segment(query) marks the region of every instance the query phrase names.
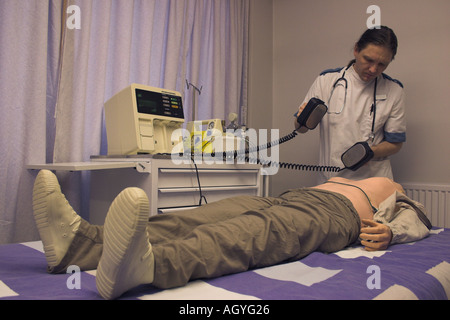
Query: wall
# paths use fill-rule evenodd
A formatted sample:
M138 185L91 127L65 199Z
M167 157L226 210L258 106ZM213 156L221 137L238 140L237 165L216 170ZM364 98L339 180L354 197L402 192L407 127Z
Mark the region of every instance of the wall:
M249 47L250 55L249 60L248 99L249 103L248 114L248 127L252 128L261 129L272 128L273 72L273 11L272 0L251 0L250 5Z
M269 99L272 95L272 128L279 128L281 136L293 130L293 114L317 75L324 69L344 66L352 57L353 45L366 28L366 22L370 15L365 12L369 5L376 4L381 8L381 24L390 26L396 33L399 40L398 54L385 73L403 82L407 97L407 141L400 152L392 158L395 179L400 182L439 184L450 184L449 160L450 152L447 141L450 136L448 121L450 66L446 58L450 49L449 20L450 2L445 0L398 0L384 1L342 0L338 1L324 0L309 1L303 0L272 0L273 29L267 37L251 38L250 59L261 68L270 65L270 55L255 50L257 41L273 40L273 75L272 90L270 94L260 91ZM285 161L316 164L318 157L318 129L280 147L280 158ZM281 170L276 176L271 177L271 191L274 195L288 188L315 184L315 173L296 172ZM269 1L254 0L253 6L260 10L252 10L252 24L262 19L260 13L269 11ZM254 92L250 97L249 108L253 114L260 111L261 105L253 103ZM254 83L261 81L254 71L260 69L254 65L250 77ZM253 118L256 126L267 124L267 119ZM267 35L268 30L260 30Z

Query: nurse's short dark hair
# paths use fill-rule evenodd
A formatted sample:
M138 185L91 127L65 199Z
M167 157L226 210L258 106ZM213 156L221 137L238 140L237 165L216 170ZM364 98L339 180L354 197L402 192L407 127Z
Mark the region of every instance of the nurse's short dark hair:
M358 52L366 48L367 45L371 44L385 47L391 50L392 54L392 58L393 60L397 52L398 43L397 38L393 30L386 26L382 26L378 28L369 29L364 32L358 41L355 46Z

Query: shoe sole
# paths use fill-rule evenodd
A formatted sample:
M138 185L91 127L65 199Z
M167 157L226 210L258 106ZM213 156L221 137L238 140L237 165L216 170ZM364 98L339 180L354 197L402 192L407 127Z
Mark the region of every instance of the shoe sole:
M127 290L122 288L120 282L127 270L127 264L122 262L129 260L128 255L132 253L135 242L138 241L141 234L146 231L149 215L149 205L147 196L143 190L136 188L127 188L118 195L111 206L108 212L104 227L104 243L102 256L97 270L96 281L97 289L102 297L106 299L113 299L120 295Z
M33 213L36 225L38 229L43 245L46 259L49 266L56 266L57 262L57 257L55 247L53 244L52 234L49 227L50 223L48 211L48 203L46 197L56 190L60 190L59 184L55 175L51 172L46 170L39 171L39 173L35 181L33 189Z

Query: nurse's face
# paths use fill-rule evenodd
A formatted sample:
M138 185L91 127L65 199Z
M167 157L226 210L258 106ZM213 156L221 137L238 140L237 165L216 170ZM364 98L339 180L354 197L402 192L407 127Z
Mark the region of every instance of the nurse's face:
M355 46L354 54L356 61L354 65L355 70L363 81L368 82L374 79L380 75L388 66L392 60L392 53L390 49L383 46L369 44L363 50L358 50Z

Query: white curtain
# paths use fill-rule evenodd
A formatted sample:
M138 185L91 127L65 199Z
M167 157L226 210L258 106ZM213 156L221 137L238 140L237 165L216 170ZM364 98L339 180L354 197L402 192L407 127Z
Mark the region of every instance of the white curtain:
M41 163L45 161L46 153L46 130L47 68L53 64L47 60L47 49L50 44L48 35L49 15L49 2L44 0L28 1L1 0L0 8L0 139L0 243L6 243L36 237L37 233L32 220L31 195L34 178L33 174L24 168L25 164L33 162Z
M236 112L245 118L247 69L247 56L249 0L47 0L0 0L0 70L1 146L0 243L23 241L37 237L31 214L31 190L35 174L24 169L27 163L87 161L91 155L106 154L106 136L103 121L103 103L132 82L181 91L184 99L186 121L191 121L193 90L187 88L186 81L202 89L197 99L197 119L218 118L225 119L229 112ZM88 173L79 174L69 173L60 176L65 192L74 208L87 218ZM67 28L74 18L79 18L79 28Z

